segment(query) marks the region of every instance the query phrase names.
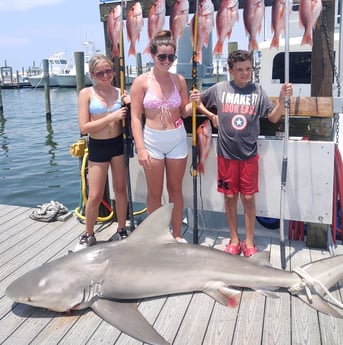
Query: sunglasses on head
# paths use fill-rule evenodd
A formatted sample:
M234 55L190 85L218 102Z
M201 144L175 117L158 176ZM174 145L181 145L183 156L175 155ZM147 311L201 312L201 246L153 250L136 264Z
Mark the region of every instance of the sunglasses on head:
M158 55L157 56L158 60L162 62L163 61L167 59L167 57L170 62L174 62L177 58L178 57L174 54L160 54Z
M107 70L99 71L93 74L98 78L104 78L105 74L108 76L112 75L115 72L111 69L105 69Z

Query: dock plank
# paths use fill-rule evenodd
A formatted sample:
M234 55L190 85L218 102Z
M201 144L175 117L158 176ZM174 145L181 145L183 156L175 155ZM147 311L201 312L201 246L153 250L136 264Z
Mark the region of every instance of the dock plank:
M287 290L281 290L275 293L278 298L266 298L266 305L264 317L262 344L267 345L286 345L291 343L291 322L290 299L290 295ZM273 239L270 248L270 262L273 267L281 269L280 250L279 242ZM289 246L285 245L286 258L289 256ZM290 271L290 262L287 261L285 270Z
M318 313L313 309L298 298L294 296L291 296L292 306L292 344L313 345L321 344L320 328L318 326ZM293 241L291 243L291 268L293 269L297 267L310 262L311 261L309 248L304 248L301 242Z

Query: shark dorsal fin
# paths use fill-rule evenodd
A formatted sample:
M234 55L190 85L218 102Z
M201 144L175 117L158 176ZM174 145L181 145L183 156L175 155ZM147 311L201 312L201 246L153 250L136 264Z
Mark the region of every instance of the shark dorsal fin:
M169 230L169 226L171 221L171 217L172 211L174 206L173 203L168 203L153 212L146 218L144 220L127 239L128 242L135 241L140 241L144 239L144 243L164 243L171 242L175 241L171 234Z

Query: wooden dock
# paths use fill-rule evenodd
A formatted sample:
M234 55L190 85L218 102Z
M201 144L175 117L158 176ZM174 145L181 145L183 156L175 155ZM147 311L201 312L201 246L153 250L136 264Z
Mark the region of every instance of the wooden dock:
M343 345L343 319L338 319L319 313L285 291L278 292L278 300L263 296L251 290L243 290L239 306L235 309L229 309L220 305L203 293L184 294L140 301L139 309L147 319L171 344L178 345L256 345L260 344L269 345L275 344L280 345ZM104 321L89 309L67 315L25 305L14 303L5 296L5 289L16 278L33 268L64 255L74 248L80 235L84 230L84 226L74 216L64 222L45 223L32 220L28 217L32 209L24 207L0 205L0 344L20 345L35 344L67 344L77 345L90 344L137 345L141 343L124 334ZM286 241L287 270L320 258L329 256L328 250L308 249L303 242ZM256 224L256 243L260 251L269 249L271 265L280 268L280 261L278 241L278 230L267 230ZM206 231L199 229L199 244L223 249L228 240L228 232L223 229ZM97 226L96 235L99 240L109 238L116 230L116 224L103 224ZM334 293L335 297L342 301L343 291L343 281ZM185 236L190 242L192 238L192 231L185 224ZM343 245L336 246L336 254L343 254ZM244 233L243 226L240 230Z

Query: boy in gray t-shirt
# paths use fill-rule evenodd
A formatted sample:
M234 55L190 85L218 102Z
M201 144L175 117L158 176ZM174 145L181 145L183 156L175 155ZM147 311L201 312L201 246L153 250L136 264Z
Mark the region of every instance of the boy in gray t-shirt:
M240 255L243 250L244 257L254 255L257 251L254 241L254 234L256 213L255 194L258 190L258 167L257 140L260 130L259 119L264 116L274 123L278 122L283 112L285 96L292 96L292 84L282 84L278 104L274 106L263 89L259 84L251 82L253 57L249 51L237 50L229 55L228 62L230 75L233 80L220 82L206 90L201 95L202 105L198 107L199 111L211 119L214 126L218 128L218 154L217 158L218 164L218 191L224 194L226 216L230 232L230 241L224 251L234 255ZM237 206L239 193L244 208L246 239L242 244L238 236L237 221ZM213 110L215 114L208 109Z

